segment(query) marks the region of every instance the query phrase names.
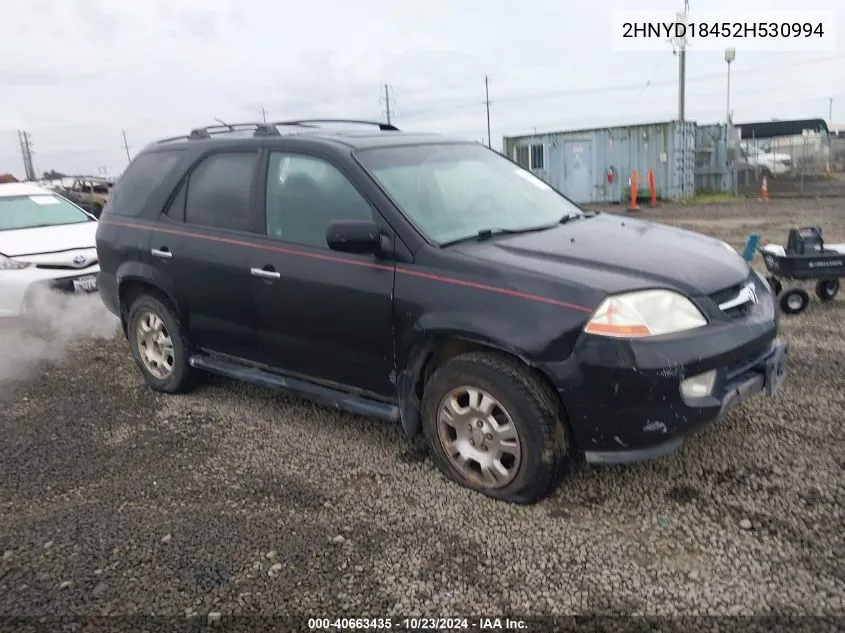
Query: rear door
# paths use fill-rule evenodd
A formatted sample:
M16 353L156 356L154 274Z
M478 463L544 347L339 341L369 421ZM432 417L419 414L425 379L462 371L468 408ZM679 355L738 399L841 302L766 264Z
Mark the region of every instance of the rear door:
M165 210L151 233L148 249L150 260L171 282L174 294L179 300L183 323L193 343L207 350L249 359L255 356L254 312L250 288L249 266L253 247L249 230L251 208L254 203L260 150L221 150L207 154L198 161L170 198Z

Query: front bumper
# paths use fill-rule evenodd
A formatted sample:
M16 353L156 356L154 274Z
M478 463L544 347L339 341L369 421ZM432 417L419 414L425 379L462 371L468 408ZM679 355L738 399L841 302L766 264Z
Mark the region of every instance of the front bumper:
M567 412L575 440L591 463L628 463L660 457L674 451L682 444L684 436L705 424L716 420L747 399L762 392L774 396L786 378L788 350L786 343L777 337L777 320L766 314L743 322L726 323L686 336L661 337L662 341L622 341L587 336L580 341L574 354L566 362L546 368L556 383ZM680 387L683 380L715 369L716 377L709 395L693 398L682 396Z
M10 318L23 317L29 312L38 309L38 304L52 292L71 294L79 293L84 294L96 292L97 288L96 281L100 266L96 264L83 269L67 269L41 268L34 266L18 270L5 270L0 277L0 318Z

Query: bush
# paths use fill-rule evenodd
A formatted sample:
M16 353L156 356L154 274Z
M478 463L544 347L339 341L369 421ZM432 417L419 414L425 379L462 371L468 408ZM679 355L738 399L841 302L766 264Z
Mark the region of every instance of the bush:
M637 197L638 201L649 200L650 202L651 196L650 191L648 187L644 188L638 187L637 192ZM622 197L623 201L628 202L631 198L631 187L630 186L623 188ZM659 190L656 196L658 200L662 200Z

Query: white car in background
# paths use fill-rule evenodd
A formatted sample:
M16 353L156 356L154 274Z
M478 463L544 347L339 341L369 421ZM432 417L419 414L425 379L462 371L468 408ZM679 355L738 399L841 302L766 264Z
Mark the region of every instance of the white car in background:
M786 153L773 152L770 146L766 145L759 147L743 144L740 148L741 164L761 171L764 175L769 176L787 175L791 173L795 166L794 161L791 155Z
M0 319L25 315L32 298L40 293L53 291L65 294L96 292L99 268L95 239L98 223L95 217L50 190L28 183L0 184Z

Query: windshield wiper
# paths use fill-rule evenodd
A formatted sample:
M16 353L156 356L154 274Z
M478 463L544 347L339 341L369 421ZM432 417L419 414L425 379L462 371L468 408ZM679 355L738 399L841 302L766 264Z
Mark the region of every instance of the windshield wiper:
M560 219L559 224L566 224L573 221L583 219L594 217L598 214L598 212L592 211L586 211L579 213L569 213L565 215Z
M477 232L477 238L480 240L486 240L496 235L507 234L519 234L546 230L554 227L557 224L552 224L550 225L544 225L520 229L492 228L482 229Z
M542 231L557 227L558 223L530 227L522 229L493 228L487 228L478 230L476 234L459 238L439 244L442 247L450 246L459 243L474 240L481 241L485 241L497 235L511 235Z

